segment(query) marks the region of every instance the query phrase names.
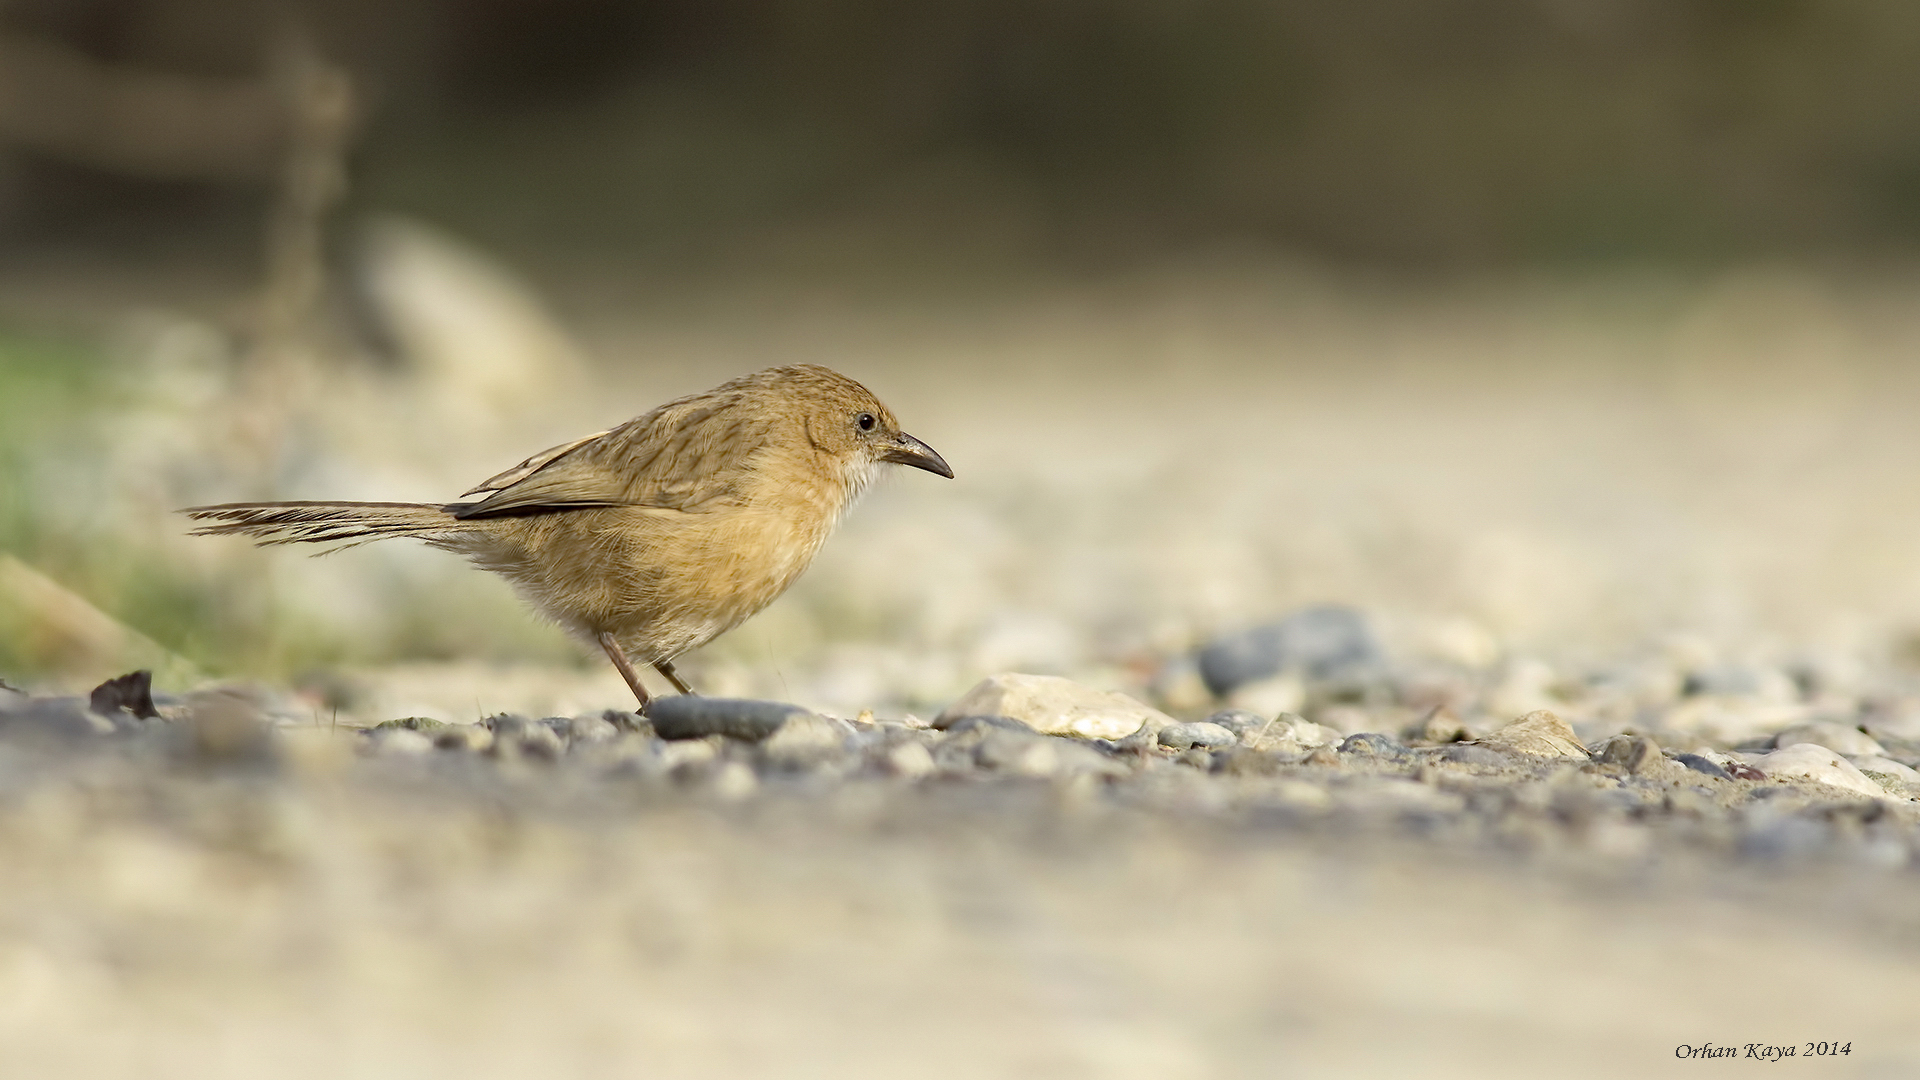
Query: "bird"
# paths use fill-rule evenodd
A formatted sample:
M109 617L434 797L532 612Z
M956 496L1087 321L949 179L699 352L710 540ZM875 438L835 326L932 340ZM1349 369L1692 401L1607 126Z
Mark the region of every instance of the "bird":
M191 536L247 536L261 546L306 543L328 545L328 553L391 537L414 537L504 577L531 606L574 636L603 651L646 711L650 699L635 666L651 666L683 695L695 693L673 666L674 659L731 630L767 606L802 575L852 504L886 465L905 465L952 479L953 471L934 448L902 430L893 413L861 383L821 365L797 364L767 368L661 405L623 424L540 452L445 503L305 501L237 503L190 507L180 511L200 524Z

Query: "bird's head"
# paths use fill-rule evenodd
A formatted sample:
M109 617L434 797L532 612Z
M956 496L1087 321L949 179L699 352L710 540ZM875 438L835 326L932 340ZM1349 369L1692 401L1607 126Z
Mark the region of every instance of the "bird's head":
M860 383L818 365L800 365L773 370L784 389L798 406L805 436L815 449L839 461L851 472L865 475L881 464L907 465L950 478L955 474L940 455L924 442L902 430L893 413Z

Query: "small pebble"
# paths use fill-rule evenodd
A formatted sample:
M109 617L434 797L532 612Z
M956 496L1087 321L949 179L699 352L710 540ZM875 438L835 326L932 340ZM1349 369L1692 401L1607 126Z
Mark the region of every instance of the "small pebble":
M1411 760L1412 753L1408 748L1385 735L1363 732L1348 736L1339 746L1339 751L1344 754L1372 757L1393 761Z
M1673 759L1692 770L1717 779L1728 780L1734 778L1728 771L1709 759L1693 753L1681 753Z
M1159 731L1158 738L1159 744L1180 751L1194 748L1213 749L1234 745L1239 739L1235 732L1221 725L1204 721L1171 725Z

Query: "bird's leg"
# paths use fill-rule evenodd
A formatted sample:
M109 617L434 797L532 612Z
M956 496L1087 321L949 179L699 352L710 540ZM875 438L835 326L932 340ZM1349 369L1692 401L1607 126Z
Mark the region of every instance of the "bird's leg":
M600 632L598 636L598 642L637 698L640 710L644 712L649 700L649 696L639 679L627 656L610 632Z
M663 660L652 665L662 675L683 695L697 696L696 692L678 675L671 661Z

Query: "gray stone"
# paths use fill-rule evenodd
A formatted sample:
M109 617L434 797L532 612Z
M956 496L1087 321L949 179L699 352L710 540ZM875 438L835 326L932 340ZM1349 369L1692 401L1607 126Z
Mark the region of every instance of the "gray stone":
M1593 755L1600 764L1612 765L1634 774L1645 772L1653 762L1663 756L1660 747L1653 739L1643 736L1621 735L1608 740Z
M644 714L659 737L670 740L695 739L716 735L755 742L771 737L790 717L814 715L807 710L789 703L746 699L709 698L692 695L653 698L648 704Z
M945 709L934 722L935 727L947 726L962 718L987 715L1005 716L1019 721L1044 734L1114 740L1121 739L1147 726L1156 731L1175 722L1172 718L1125 695L1093 689L1063 678L1004 672L981 681Z
M1409 760L1413 757L1410 749L1385 735L1363 732L1348 736L1339 746L1340 753L1397 762Z
M1305 608L1278 621L1215 639L1200 651L1197 658L1202 678L1214 695L1224 697L1239 686L1290 671L1319 680L1379 667L1385 659L1364 616L1354 609L1333 605Z
M1709 759L1693 753L1681 753L1676 756L1674 760L1692 770L1720 780L1731 780L1732 776L1728 771Z
M1206 717L1205 722L1226 728L1243 740L1257 733L1272 721L1269 716L1243 709L1223 709Z
M961 717L937 719L934 724L934 730L945 731L950 737L992 729L1012 731L1017 733L1038 734L1032 727L1010 717L994 715L978 715Z
M1208 722L1177 723L1162 729L1158 735L1159 744L1180 751L1194 748L1215 749L1233 745L1239 741L1235 732L1223 726Z

